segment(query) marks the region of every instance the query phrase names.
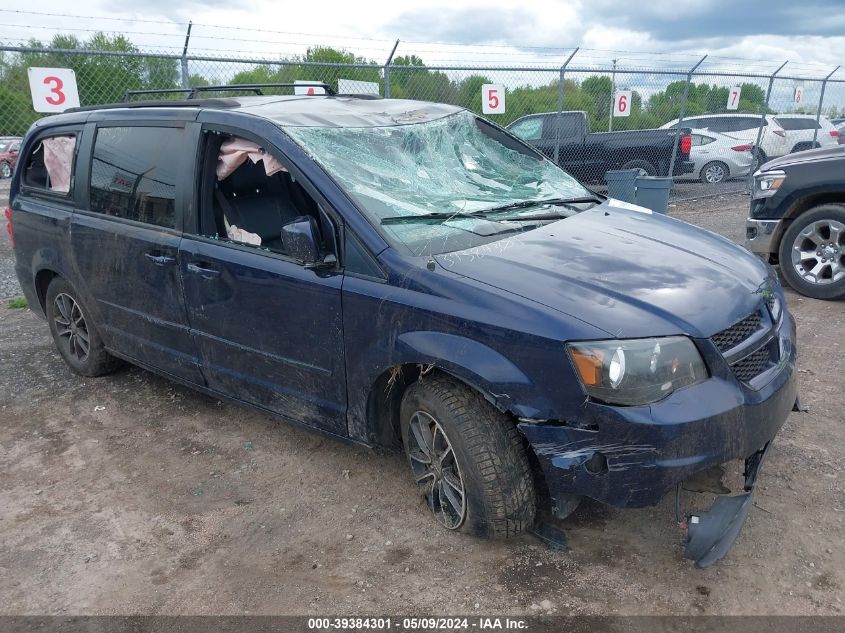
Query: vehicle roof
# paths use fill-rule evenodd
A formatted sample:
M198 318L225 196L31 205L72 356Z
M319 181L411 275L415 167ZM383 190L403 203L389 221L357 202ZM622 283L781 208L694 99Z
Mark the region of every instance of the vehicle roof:
M708 114L704 114L685 116L685 120L688 119L694 119L708 117L706 118L715 117L747 117L760 118L761 114L745 113L718 113ZM778 116L776 115L766 114L765 116Z
M809 119L816 120L816 114L785 113L783 114L778 114L772 115L776 118L784 118L805 119ZM828 120L825 115L819 115L820 120Z
M465 110L460 107L444 104L402 99L386 99L340 95L270 95L260 96L227 97L223 99L205 99L199 100L132 102L80 108L65 115L98 113L102 117L112 113L125 119L129 113L143 119L146 111L167 109L178 110L183 118L191 110L213 110L248 114L268 119L283 127L389 127L428 122Z

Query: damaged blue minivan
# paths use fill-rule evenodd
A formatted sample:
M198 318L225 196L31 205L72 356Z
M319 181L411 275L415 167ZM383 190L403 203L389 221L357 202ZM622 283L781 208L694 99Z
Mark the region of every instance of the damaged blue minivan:
M739 494L719 496L709 512L689 518L687 555L703 567L725 555L749 511L753 484L766 451L795 403L795 326L773 269L739 246L708 231L591 192L523 141L469 111L443 104L338 95L321 86L326 94L211 98L196 89L185 100L141 101L81 108L37 121L26 135L12 184L7 228L15 246L17 274L30 306L46 319L58 351L73 371L86 376L104 375L127 361L220 398L226 398L363 445L404 448L412 476L435 520L446 528L489 537L507 537L532 528L544 513L566 517L584 496L619 507L651 506L686 479L732 460L745 459L745 485Z

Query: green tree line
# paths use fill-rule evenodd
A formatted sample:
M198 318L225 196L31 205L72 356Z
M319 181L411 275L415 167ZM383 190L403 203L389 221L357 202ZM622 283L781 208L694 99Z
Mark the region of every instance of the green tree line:
M179 88L181 84L179 60L145 55L127 38L98 33L83 41L74 36L56 35L47 45L33 39L29 45L34 48L106 51L131 55L99 56L58 52L32 53L0 53L0 135L21 135L41 114L33 112L26 70L31 66L72 68L76 74L82 106L120 101L127 90ZM339 78L378 83L383 95L384 81L379 64L344 50L317 46L309 48L305 54L282 62L254 65L223 77L221 72L212 76L201 71L201 64L220 70L220 63L192 62L191 86L203 86L212 84L285 83L301 80L323 81L336 90ZM495 81L482 72L463 75L428 68L422 59L414 55L396 57L389 73L391 97L451 103L481 113L481 85ZM618 82L618 89L633 89L630 116L613 119L613 130L654 128L679 116L686 81L671 82L661 90L643 96L644 89ZM607 130L612 100L612 84L610 76L597 74L579 80L565 79L563 110L586 111L592 131ZM507 86L506 113L489 117L504 126L525 114L553 111L558 108L559 82L557 77L542 86L532 84L527 82L517 87ZM688 115L725 112L729 88L704 83L690 85L686 111ZM738 112L759 113L764 111L765 94L757 84L743 83ZM329 64L356 64L360 67L333 66Z

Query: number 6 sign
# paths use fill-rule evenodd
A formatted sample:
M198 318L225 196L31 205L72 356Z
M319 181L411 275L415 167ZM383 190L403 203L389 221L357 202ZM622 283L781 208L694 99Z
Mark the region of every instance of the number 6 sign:
M76 107L80 105L75 75L73 69L59 68L28 67L28 71L30 87L34 110L38 112L51 113L62 112L69 108Z
M484 84L482 87L482 114L501 114L505 113L505 87L500 84Z
M616 91L614 95L613 117L626 117L630 115L632 91Z

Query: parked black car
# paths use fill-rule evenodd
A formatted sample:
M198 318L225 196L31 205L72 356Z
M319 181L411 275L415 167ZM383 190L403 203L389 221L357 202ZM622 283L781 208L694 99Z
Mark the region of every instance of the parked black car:
M845 146L798 152L764 164L754 176L754 186L746 233L746 246L771 263L779 263L784 278L797 292L819 299L833 299L845 296Z
M693 172L695 167L689 156L692 145L691 129L654 129L612 132L591 133L588 128L587 114L579 110L560 113L554 112L528 115L514 121L507 128L511 133L535 147L552 160L557 156L558 164L583 182L601 182L606 171L620 169L641 169L649 175L668 176L674 144L678 145L673 176L679 176Z
M747 478L741 494L720 497L713 511L690 521L688 555L705 567L725 554L751 507L751 490L762 458L796 400L794 325L772 268L737 245L676 219L596 195L526 144L471 112L446 104L327 95L268 96L152 102L70 112L38 120L27 134L12 182L8 220L20 283L31 308L46 318L58 350L71 369L85 376L106 374L123 359L220 398L227 398L360 445L404 447L413 478L433 515L444 527L490 537L508 537L532 526L538 502L563 518L586 496L622 507L653 505L679 482L725 462L745 457Z

